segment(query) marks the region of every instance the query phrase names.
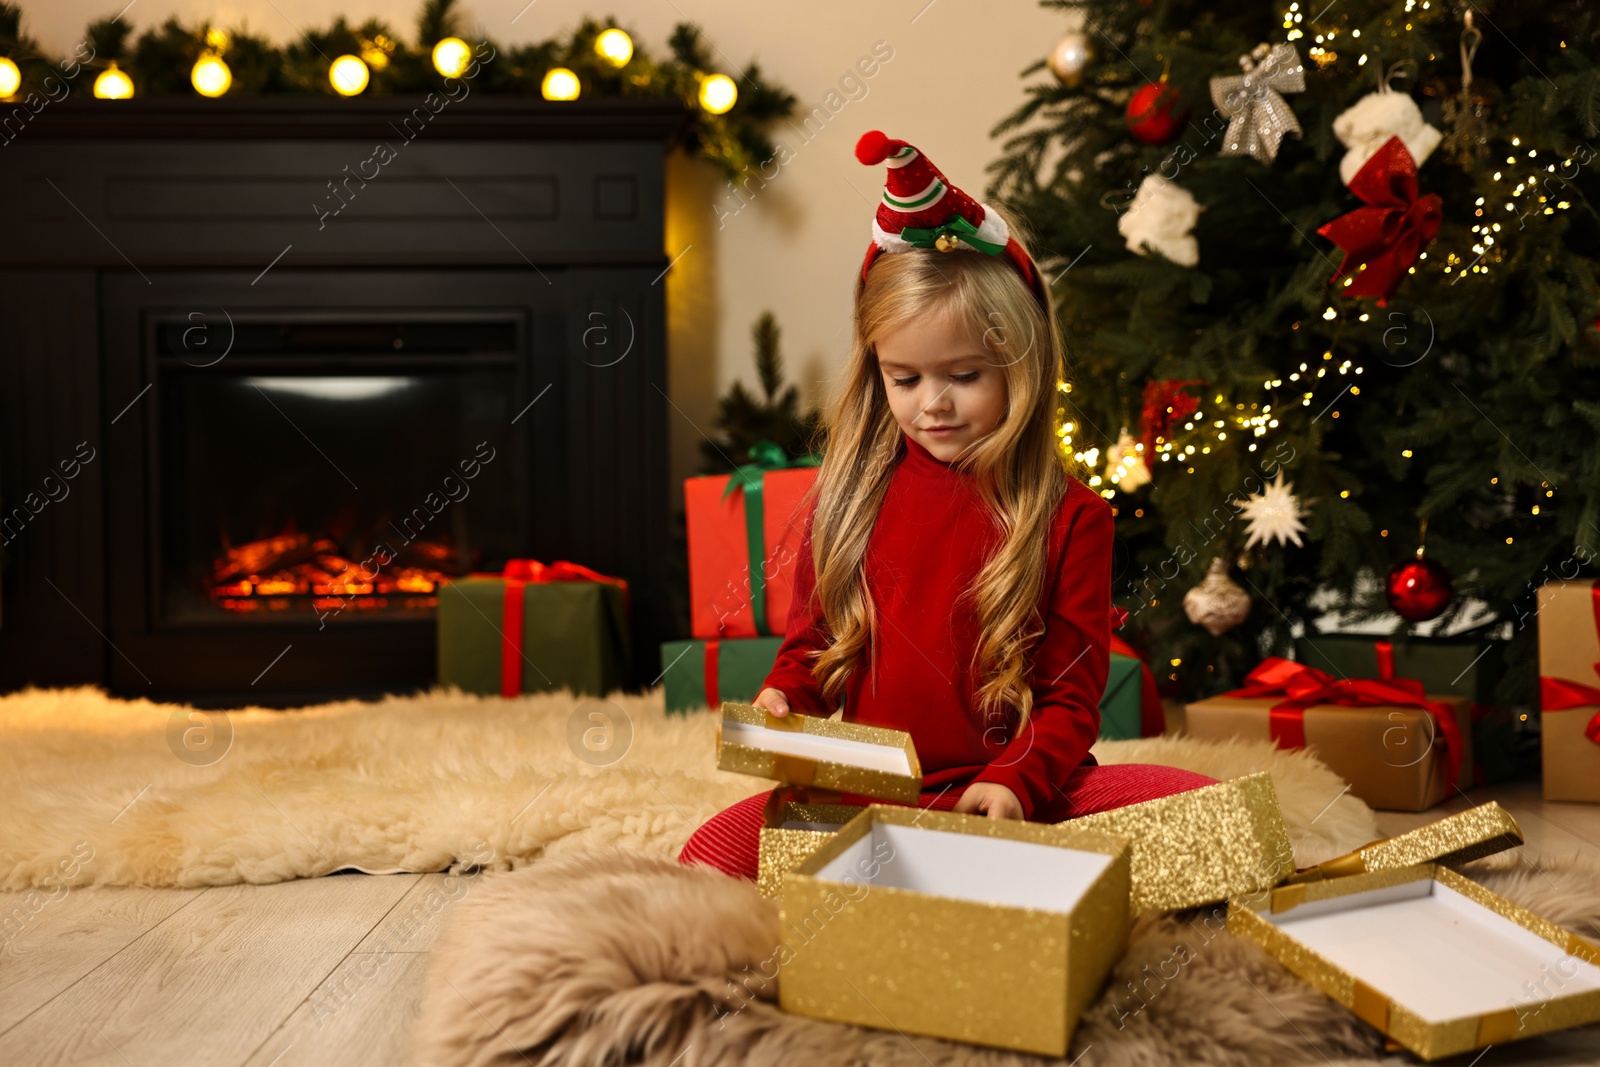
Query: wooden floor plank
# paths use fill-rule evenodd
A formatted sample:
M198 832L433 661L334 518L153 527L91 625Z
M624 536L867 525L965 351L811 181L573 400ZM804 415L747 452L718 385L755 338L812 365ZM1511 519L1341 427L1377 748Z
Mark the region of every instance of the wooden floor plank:
M0 1037L0 1063L51 1065L205 1064L226 1067L244 1062L288 1018L415 883L417 876L346 875L261 886L242 885L211 888L180 913L181 920L158 925Z
M433 873L420 876L417 882L354 950L358 953L399 952L427 953L431 948L445 925L450 911L478 885L482 874L452 875Z
M116 887L0 892L0 915L5 916L5 935L0 940L0 1034L4 1033L56 995L56 990L68 987L161 922L185 908L207 891Z
M352 953L258 1049L245 1067L316 1067L333 1064L343 1067L408 1067L414 1062L412 1028L424 998L427 957L426 952L396 951Z

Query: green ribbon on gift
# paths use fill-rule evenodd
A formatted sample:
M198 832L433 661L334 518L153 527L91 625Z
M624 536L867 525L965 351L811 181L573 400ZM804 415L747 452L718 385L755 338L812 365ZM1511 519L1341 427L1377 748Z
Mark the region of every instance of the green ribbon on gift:
M937 237L946 236L957 238L967 244L990 255L998 254L1004 251L1005 243L997 243L976 238L977 227L963 217L956 216L937 227L931 228L904 227L900 232L899 237L918 248L936 248Z
M763 480L767 471L820 466L821 456L809 453L800 457L792 457L777 443L763 439L752 445L748 453L750 462L736 467L725 488L724 500L740 487L744 490L750 598L756 632L766 637L772 633L766 622L764 562L765 558Z

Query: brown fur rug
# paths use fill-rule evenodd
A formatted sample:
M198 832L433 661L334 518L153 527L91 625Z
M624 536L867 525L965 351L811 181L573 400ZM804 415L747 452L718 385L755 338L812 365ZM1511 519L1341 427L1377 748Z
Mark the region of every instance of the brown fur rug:
M1326 996L1299 980L1252 943L1232 936L1210 909L1140 923L1102 998L1084 1016L1066 1060L1056 1061L928 1038L847 1026L785 1014L775 1007L779 914L751 885L706 867L686 867L657 856L609 849L564 856L512 874L492 876L461 905L430 961L427 995L416 1032L419 1061L431 1067L541 1067L637 1064L661 1067L803 1064L887 1067L1007 1067L1083 1061L1084 1067L1314 1065L1325 1067L1417 1062L1407 1055L1383 1056L1383 1037ZM1479 861L1465 871L1491 889L1582 935L1600 935L1600 872L1574 863L1534 870L1513 853ZM1600 1046L1600 1025L1569 1036Z

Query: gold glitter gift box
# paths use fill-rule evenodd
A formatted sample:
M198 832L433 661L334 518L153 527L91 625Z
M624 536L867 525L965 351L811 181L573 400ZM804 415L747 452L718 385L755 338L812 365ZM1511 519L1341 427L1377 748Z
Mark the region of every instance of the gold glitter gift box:
M862 811L862 806L831 803L816 803L791 799L791 790L775 790L765 806L763 824L759 837L759 860L757 888L766 897L776 900L781 896L783 876L833 836L836 831Z
M723 702L717 737L718 768L781 782L916 804L921 795L922 769L909 733L895 730L793 713L780 717L753 705Z
M1286 886L1229 903L1228 930L1258 942L1293 972L1426 1061L1600 1020L1600 949L1441 865L1421 864Z
M1131 909L1134 914L1172 911L1225 900L1234 895L1269 888L1295 871L1293 854L1270 775L1261 773L1054 824L1065 833L1088 829L1131 839Z
M1058 1057L1064 1055L1080 1014L1095 999L1125 945L1129 929L1129 847L1126 839L1088 831L1068 833L1045 824L877 804L867 807L784 877L781 909L783 938L779 995L783 1010L816 1018Z

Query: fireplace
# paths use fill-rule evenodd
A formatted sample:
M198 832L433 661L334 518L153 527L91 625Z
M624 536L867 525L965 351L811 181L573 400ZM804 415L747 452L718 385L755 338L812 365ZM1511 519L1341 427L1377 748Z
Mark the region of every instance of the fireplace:
M524 388L521 331L512 319L431 319L399 314L386 322L283 314L236 320L227 355L197 360L193 320L158 318L149 334L156 368L158 539L154 554L158 616L167 624L272 625L315 617L321 626L364 619L431 618L440 584L516 555L526 536L526 473L507 434Z
M423 688L434 681L433 615L441 583L521 557L577 560L630 582L634 684L649 684L660 669L655 651L669 629L664 561L668 548L662 223L662 144L677 119L676 105L468 99L431 144L419 139L332 222L306 209L327 177L402 104L379 99L190 101L60 102L11 145L0 168L0 212L13 239L0 249L0 307L13 343L0 352L0 519L9 514L0 582L0 685L99 683L119 693L211 703L284 703ZM77 466L65 495L35 491L45 477L63 485L57 453Z

